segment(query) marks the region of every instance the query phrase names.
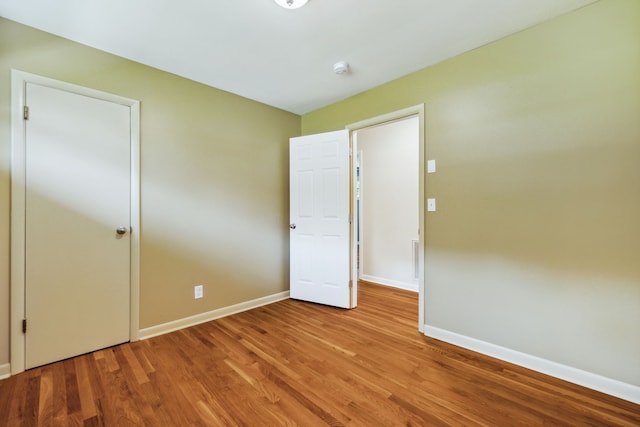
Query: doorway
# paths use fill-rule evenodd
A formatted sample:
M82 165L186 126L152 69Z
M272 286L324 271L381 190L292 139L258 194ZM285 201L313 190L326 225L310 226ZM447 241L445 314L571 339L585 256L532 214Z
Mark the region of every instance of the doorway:
M139 185L138 173L139 153L139 102L22 72L14 71L12 75L12 116L11 307L11 373L15 374L24 370L123 342L137 339L138 319Z
M387 286L418 292L418 181L418 143L419 133L417 116L406 118L366 128L354 132L353 138L358 147L356 173L356 217L358 230L359 279Z
M360 190L357 175L359 171L358 155L360 151L358 133L374 128L410 120L414 120L414 130L417 136L417 196L417 204L413 207L418 211L413 213L417 218L417 228L414 237L406 246L408 258L406 262L409 268L404 270L408 272L412 283L415 276L417 286L411 290L418 290L418 311L419 323L418 328L422 333L424 329L424 251L425 197L425 152L424 129L424 105L419 105L346 126L351 132L351 146L354 154L352 158L352 209L354 215L354 223L352 227L352 257L352 280L355 284L361 277L361 265L359 261L367 262L360 257L359 248L360 237L366 222L366 217L361 224L360 205ZM363 159L363 170L366 166L367 160Z

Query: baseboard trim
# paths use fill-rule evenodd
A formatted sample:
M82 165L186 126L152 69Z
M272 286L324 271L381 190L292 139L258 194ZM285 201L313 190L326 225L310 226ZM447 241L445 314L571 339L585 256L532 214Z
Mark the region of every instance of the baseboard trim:
M489 343L432 326L424 325L424 335L433 338L511 363L548 375L610 395L635 403L640 405L640 387L605 377L565 365Z
M0 367L0 380L8 378L11 376L11 372L10 365L9 363L5 364L1 364Z
M419 287L418 283L409 283L397 281L392 280L378 277L361 274L359 279L366 281L387 286L396 288L415 292L419 292Z
M225 307L207 312L143 329L139 330L139 339L142 340L193 326L213 320L256 308L289 298L289 291L279 293Z

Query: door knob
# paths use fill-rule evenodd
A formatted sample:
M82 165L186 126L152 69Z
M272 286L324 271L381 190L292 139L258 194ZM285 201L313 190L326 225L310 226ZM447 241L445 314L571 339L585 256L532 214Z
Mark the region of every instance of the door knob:
M290 223L289 228L293 230L294 229L296 229L296 224L291 224Z
M117 234L122 235L126 233L127 232L127 228L125 227L120 227L116 229Z

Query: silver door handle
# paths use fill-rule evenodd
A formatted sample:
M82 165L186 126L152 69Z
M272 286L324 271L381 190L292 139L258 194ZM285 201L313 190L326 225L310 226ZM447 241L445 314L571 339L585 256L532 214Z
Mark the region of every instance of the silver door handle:
M291 224L290 223L289 228L293 230L294 229L296 229L296 224Z
M123 235L127 232L127 228L125 227L120 227L116 229L117 234L122 235Z

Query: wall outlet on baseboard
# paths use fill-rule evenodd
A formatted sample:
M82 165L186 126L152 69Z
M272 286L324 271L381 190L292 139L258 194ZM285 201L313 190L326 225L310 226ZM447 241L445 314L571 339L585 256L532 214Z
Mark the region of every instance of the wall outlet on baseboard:
M203 285L198 285L194 286L194 299L198 299L203 298Z

